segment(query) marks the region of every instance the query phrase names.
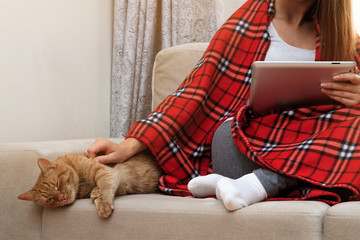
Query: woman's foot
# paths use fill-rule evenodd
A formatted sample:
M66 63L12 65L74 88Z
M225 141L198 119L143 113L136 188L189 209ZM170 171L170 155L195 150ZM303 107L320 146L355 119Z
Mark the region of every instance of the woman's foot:
M217 182L216 195L217 199L222 200L225 206L229 211L233 211L264 200L267 198L267 194L263 186L257 177L254 173L250 173L238 179L222 178Z
M217 174L208 174L210 175L196 177L189 181L188 185L188 189L192 194L193 196L198 197L202 197L215 196L216 192L217 184L220 179L225 178L221 175Z

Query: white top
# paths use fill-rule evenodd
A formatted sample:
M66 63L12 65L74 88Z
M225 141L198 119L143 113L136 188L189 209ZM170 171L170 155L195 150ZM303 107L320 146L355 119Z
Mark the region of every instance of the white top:
M271 23L268 28L268 31L270 35L271 39L270 45L265 58L265 61L315 61L315 50L309 50L295 47L290 45L283 41L277 32L273 24ZM234 118L232 117L228 119L224 122L230 121ZM248 105L248 101L247 99L247 103Z
M309 50L295 47L290 45L283 41L276 30L272 22L268 27L268 31L270 35L271 40L270 45L265 58L265 61L315 61L315 50Z

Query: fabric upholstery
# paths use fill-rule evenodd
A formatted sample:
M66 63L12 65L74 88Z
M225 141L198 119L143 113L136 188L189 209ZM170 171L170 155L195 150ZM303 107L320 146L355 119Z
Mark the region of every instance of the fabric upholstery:
M152 81L152 92L153 96L152 103L152 110L169 95L175 91L181 83L186 77L193 69L201 58L207 47L209 43L191 43L189 44L185 44L162 50L156 57L154 64L153 73L153 80L156 79L156 81Z
M322 219L329 206L320 202L263 202L230 214L223 206L221 202L215 199L198 199L190 197L177 197L158 194L147 194L143 195L132 195L115 198L115 209L110 219L105 220L98 217L93 204L90 199L78 200L72 206L59 209L45 209L43 219L43 239L80 239L86 234L93 239L216 239L278 239L321 239L322 233Z
M40 156L38 151L22 149L24 150L13 151L9 149L3 149L1 146L0 151L0 190L1 194L0 209L0 239L41 239L41 230L42 208L30 202L21 201L17 199L18 195L28 190L35 182L39 173L36 161Z
M325 216L324 223L324 240L332 240L345 239L349 240L351 239L355 240L360 239L360 202L356 201L357 202L351 202L341 203L330 208L327 212Z

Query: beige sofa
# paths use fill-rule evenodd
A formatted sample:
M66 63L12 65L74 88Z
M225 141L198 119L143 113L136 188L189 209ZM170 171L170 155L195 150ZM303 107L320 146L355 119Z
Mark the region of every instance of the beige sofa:
M262 202L234 212L228 212L220 201L211 198L203 199L198 199L190 197L178 197L156 194L132 195L115 198L115 209L110 219L103 219L98 216L93 203L90 199L77 200L73 205L57 209L44 209L32 203L18 200L17 195L29 189L34 183L39 173L36 162L37 158L42 157L54 160L59 156L67 153L82 152L94 139L75 140L33 143L0 144L0 188L1 192L0 211L0 239L42 239L46 240L51 239L167 239L263 239L360 239L360 202L343 203L332 207L324 203L314 201ZM158 54L154 68L154 105L158 104L164 96L171 93L200 58L207 45L199 43L179 46L164 50ZM113 139L114 142L122 139Z

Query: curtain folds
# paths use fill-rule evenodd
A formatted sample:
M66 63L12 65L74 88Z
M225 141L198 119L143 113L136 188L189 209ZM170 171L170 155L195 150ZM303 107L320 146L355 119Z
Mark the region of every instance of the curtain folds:
M111 137L122 137L127 133L131 126L137 119L146 118L151 110L151 82L153 62L157 53L162 49L181 44L193 42L209 42L216 31L215 5L214 0L114 0L114 26L112 80L111 105Z

